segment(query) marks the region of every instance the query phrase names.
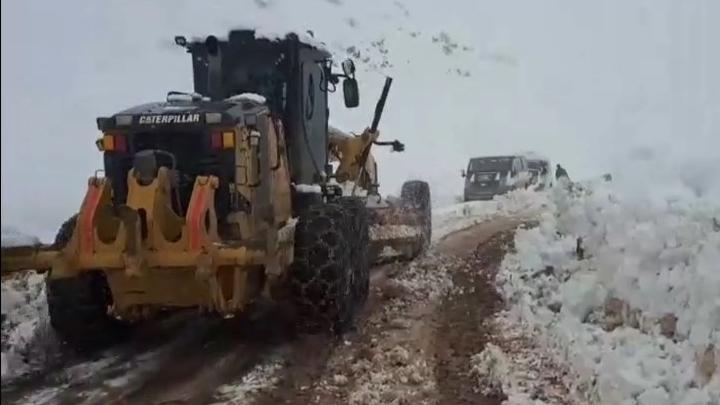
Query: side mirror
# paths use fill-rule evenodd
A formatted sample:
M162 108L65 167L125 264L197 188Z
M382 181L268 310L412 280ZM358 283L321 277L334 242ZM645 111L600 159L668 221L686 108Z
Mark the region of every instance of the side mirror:
M461 177L465 178L466 177L466 173L464 169L461 169Z
M183 36L175 36L174 40L176 45L183 47L186 47L187 45L187 41L185 37Z
M352 78L346 78L343 82L343 91L345 106L348 108L356 108L359 104L359 92L358 85L356 79Z
M342 69L345 75L349 77L353 77L355 72L355 67L354 62L350 59L346 59L346 60L342 62Z

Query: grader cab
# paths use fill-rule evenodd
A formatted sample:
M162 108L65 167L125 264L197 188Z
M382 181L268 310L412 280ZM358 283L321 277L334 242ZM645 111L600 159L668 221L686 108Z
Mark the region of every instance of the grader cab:
M4 275L23 270L47 271L47 298L52 325L64 341L81 350L108 344L135 322L169 309L197 307L224 315L238 314L258 300L291 297L304 324L341 332L352 322L353 314L368 297L368 268L388 245L408 259L426 249L430 239L430 205L428 184L418 181L405 183L399 202L390 202L378 196L377 167L371 153L371 146L388 144L401 151L400 142L380 143L378 125L392 80L387 80L371 126L356 136L328 127L328 95L341 79L346 106L352 108L359 103L354 63L345 60L342 73L333 72L331 54L292 33L278 40L255 37L254 31L231 31L225 40L214 37L192 41L177 36L174 41L193 56L194 93L169 92L166 101L137 106L96 120L102 135L96 143L104 158L104 176L92 176L78 213L62 225L54 244L2 248L2 271Z

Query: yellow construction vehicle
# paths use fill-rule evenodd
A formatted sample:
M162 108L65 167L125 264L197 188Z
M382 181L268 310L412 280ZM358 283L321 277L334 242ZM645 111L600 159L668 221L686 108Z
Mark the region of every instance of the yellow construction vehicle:
M357 137L328 127L328 95L342 79L345 106L352 108L359 104L354 64L349 60L342 63L343 73L333 72L330 53L291 34L281 39L258 38L253 31L231 31L225 40L212 36L192 42L177 36L174 41L192 55L195 93L168 92L167 101L141 105L96 120L102 134L96 143L104 158L104 174L91 177L78 213L62 225L53 244L2 248L2 275L25 270L47 272L47 299L52 326L65 343L82 350L102 347L122 337L131 325L160 311L196 307L224 315L239 314L261 298L275 300L290 296L304 325L341 332L351 325L354 313L367 300L370 266L387 245L411 259L427 247L430 239L430 196L427 184L417 180L404 185L399 202L390 203L378 196L377 166L369 150L380 143L378 125L392 80L386 82L372 125ZM388 143L397 151L403 146L396 141Z

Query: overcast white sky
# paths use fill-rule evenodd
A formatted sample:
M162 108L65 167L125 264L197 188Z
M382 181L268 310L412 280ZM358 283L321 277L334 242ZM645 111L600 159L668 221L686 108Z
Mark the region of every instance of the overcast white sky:
M469 156L535 150L565 165L573 177L589 176L628 166L628 159L649 156L650 169L665 174L685 170L687 160L699 162L692 177L706 186L706 173L720 163L720 45L720 2L711 0L511 1L448 0L444 1L258 0L236 1L49 1L2 1L2 223L45 235L53 233L61 221L79 207L88 177L103 163L92 142L98 135L94 119L138 103L163 99L168 90L192 90L189 56L172 45L173 34L221 34L231 27L256 26L278 31L285 27L309 27L336 52L355 44L377 64L384 56L393 66L377 68L360 63L361 108L346 111L335 101L331 114L334 125L358 131L368 124L385 73L396 78L381 128L386 138L401 138L408 148L401 156L380 152L382 189L392 193L408 176L430 179L435 194L446 199L462 193L460 171ZM442 31L460 45L448 56L432 38ZM384 38L385 56L370 43ZM457 68L470 76L457 75Z

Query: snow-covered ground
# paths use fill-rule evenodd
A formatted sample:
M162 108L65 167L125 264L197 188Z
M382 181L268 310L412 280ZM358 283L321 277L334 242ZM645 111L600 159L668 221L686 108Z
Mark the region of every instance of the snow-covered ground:
M517 190L502 196L496 196L492 201L473 201L448 205L433 209L433 240L438 240L451 233L490 219L494 217L500 217L524 219L531 218L547 208L548 202L546 201L547 195L530 190Z
M713 200L691 199L632 199L610 183L594 182L571 192L557 186L542 199L548 204L537 228L518 230L515 239L516 252L507 256L496 281L509 304L511 314L535 333L570 369L574 378L574 388L584 394L591 403L657 405L720 404L720 260L720 204Z
M517 327L524 327L539 346L538 356L551 352L571 373L562 380L574 391L586 397L588 403L657 405L672 404L717 404L720 399L720 258L720 206L702 199L641 200L625 197L621 183L589 182L570 191L558 186L546 192L517 191L491 201L462 203L433 209L434 239L440 239L450 233L497 216L539 220L537 227L518 230L515 237L515 251L506 257L496 282L508 305L502 316L507 328L517 334ZM43 276L30 275L2 282L2 378L11 378L32 369L55 342L48 327ZM478 371L502 365L505 354L491 348L476 358ZM518 389L521 400L530 381L513 378L498 381L507 390ZM543 362L530 351L524 355L527 361Z
M3 378L16 376L28 371L31 363L45 356L46 352L42 348L55 341L51 338L47 339L37 347L32 347L36 342L50 335L44 285L44 276L32 273L11 278L2 282L1 291L2 335L1 374ZM1 234L1 247L12 247L33 245L39 243L38 238L23 233L12 227L2 227ZM35 356L31 356L31 351L35 352Z
M51 347L56 343L49 325L45 292L44 275L30 273L7 280L3 280L1 288L2 314L2 335L1 374L3 379L15 377L28 371L46 358Z

